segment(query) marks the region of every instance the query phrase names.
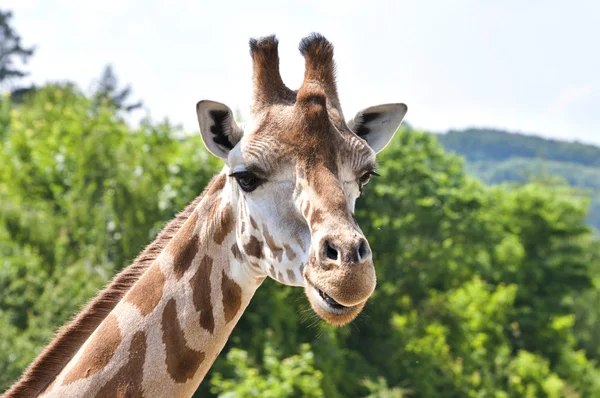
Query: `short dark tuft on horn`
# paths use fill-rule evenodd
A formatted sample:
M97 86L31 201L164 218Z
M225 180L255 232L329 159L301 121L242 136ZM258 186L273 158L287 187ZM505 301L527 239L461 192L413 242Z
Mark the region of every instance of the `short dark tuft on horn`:
M305 81L310 80L317 81L326 87L331 86L335 87L335 67L333 59L333 46L325 37L318 33L313 33L301 40L299 47L300 52L305 58L306 62Z
M322 50L322 54L329 54L331 59L333 55L333 46L324 36L319 33L313 32L306 37L301 40L299 47L300 51L303 56L311 55Z
M285 86L281 78L279 70L278 41L275 35L271 35L257 39L253 38L249 40L250 54L253 61L254 97L254 107L255 109L270 105L275 103L295 101L295 93Z
M271 53L271 55L278 59L278 53L277 55L278 47L278 40L275 35L264 36L266 37L257 38L253 38L249 39L250 53L252 57L257 51L261 51L266 54Z

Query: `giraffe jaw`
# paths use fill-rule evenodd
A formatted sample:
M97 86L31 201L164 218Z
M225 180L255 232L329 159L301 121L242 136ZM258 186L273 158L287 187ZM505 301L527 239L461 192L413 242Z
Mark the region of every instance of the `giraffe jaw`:
M325 292L317 287L310 281L306 279L307 284L305 288L305 292L310 303L313 309L317 315L328 323L337 326L345 325L355 319L358 314L362 311L366 301L350 306L345 306L337 302Z

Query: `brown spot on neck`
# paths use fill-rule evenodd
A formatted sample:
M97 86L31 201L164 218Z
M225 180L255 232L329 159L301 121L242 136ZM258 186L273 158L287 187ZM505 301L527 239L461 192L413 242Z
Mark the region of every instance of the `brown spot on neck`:
M178 383L184 383L193 377L204 359L205 355L203 352L197 351L187 347L183 330L181 328L177 315L176 303L175 299L171 298L164 307L162 318L162 341L166 348L166 363L168 372L172 378Z
M255 230L258 230L258 226L255 220L250 216L250 222L252 226Z
M214 240L216 244L221 244L224 240L231 232L233 230L234 222L231 203L227 203L224 207L221 213L218 217L218 222L216 230L214 234Z
M297 236L295 239L295 240L298 244L300 246L301 250L304 250L304 242L301 238Z
M269 248L272 252L275 259L276 258L280 263L282 259L283 249L277 245L273 238L269 233L268 230L264 224L263 226L263 232L265 240Z
M198 252L200 243L199 240L199 235L195 231L196 226L198 219L198 212L194 211L191 216L176 236L173 242L172 242L174 246L172 250L173 256L173 268L178 281L191 265Z
M234 319L241 307L242 292L241 288L235 281L228 277L224 270L222 272L222 291L223 295L222 300L224 311L225 322L228 323Z
M240 260L242 259L242 256L239 248L237 244L238 243L234 243L231 248L231 251L235 259Z
M89 377L101 370L109 363L122 340L118 321L116 317L111 314L102 323L88 344L79 360L66 376L63 382L63 385L69 384L77 380Z
M214 324L213 307L211 301L211 287L210 276L211 276L213 260L209 256L204 256L201 261L196 273L189 282L193 292L193 302L196 310L200 312L200 326L212 334L214 331Z
M125 297L125 301L134 304L139 310L142 316L148 315L157 305L160 301L162 297L165 278L160 269L159 265L155 263L154 265L150 267Z
M138 331L133 336L129 350L127 363L122 366L122 368L97 392L96 397L117 397L121 398L140 397L145 397L142 386L143 376L143 368L147 349L146 336L143 331Z
M292 248L291 246L286 243L285 245L284 243L284 247L286 254L286 256L290 262L296 258L296 254Z
M251 236L249 240L246 244L243 245L244 250L246 254L260 259L261 258L263 257L263 243L253 236Z
M295 273L291 270L288 269L287 271L287 275L290 283L294 283L296 282L296 278Z

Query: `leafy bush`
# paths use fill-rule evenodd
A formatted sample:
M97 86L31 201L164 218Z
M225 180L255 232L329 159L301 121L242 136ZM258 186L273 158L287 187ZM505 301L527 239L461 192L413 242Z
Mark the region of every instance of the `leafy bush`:
M232 378L225 378L219 371L213 375L211 382L211 391L222 398L247 397L283 398L300 396L305 397L320 397L324 395L320 385L323 374L314 367L314 357L309 344L301 344L299 354L283 359L271 343L267 342L264 348L262 369L251 366L252 361L247 352L238 348L232 348L225 357L225 365L231 368Z

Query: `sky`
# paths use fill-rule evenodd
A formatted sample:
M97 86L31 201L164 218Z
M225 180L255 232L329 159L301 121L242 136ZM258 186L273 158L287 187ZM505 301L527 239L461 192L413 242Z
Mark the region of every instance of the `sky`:
M383 103L405 102L409 109L406 119L413 127L435 132L472 127L489 127L568 140L600 144L600 1L485 1L481 0L397 1L314 0L294 1L109 0L95 1L67 0L0 0L0 7L14 11L13 23L26 45L35 44L38 50L27 66L34 83L69 80L88 90L107 63L112 64L120 82L132 84L135 99L141 98L154 120L166 118L192 132L198 131L194 104L203 98L219 101L247 115L251 96L251 67L247 39L274 33L278 35L282 78L290 88L298 88L303 78L304 62L297 48L301 38L312 32L320 32L334 44L339 93L345 116L350 118L360 109Z

